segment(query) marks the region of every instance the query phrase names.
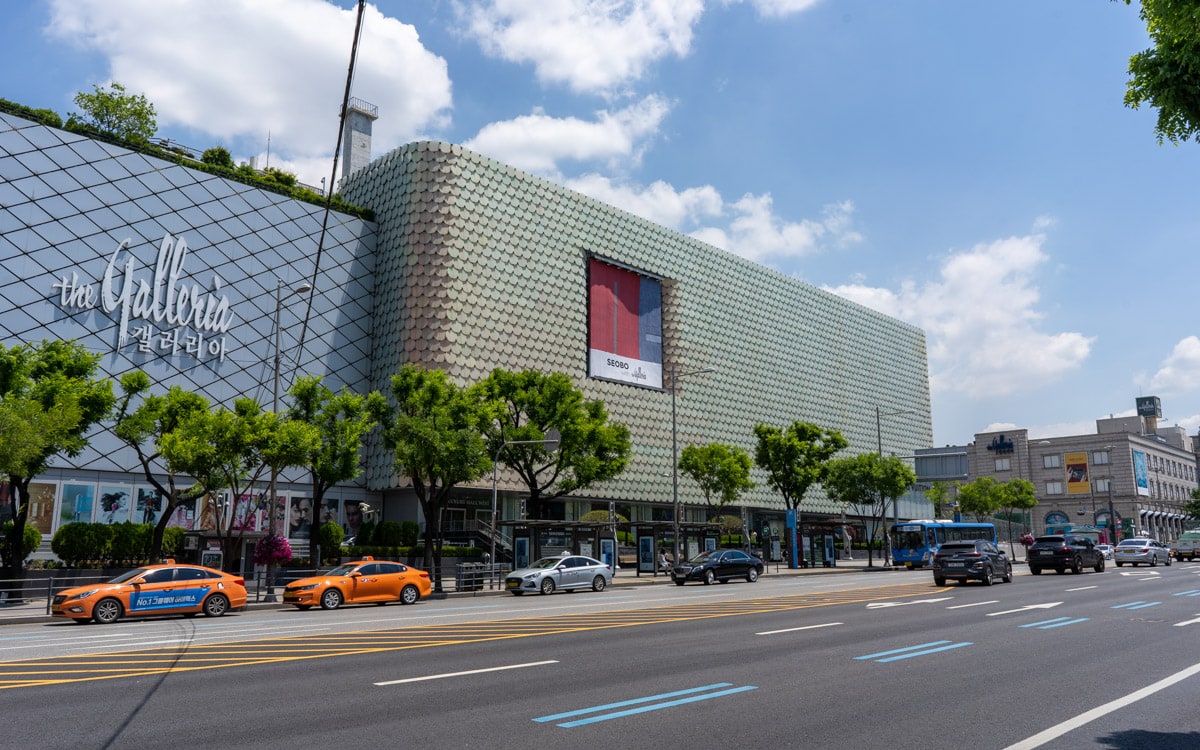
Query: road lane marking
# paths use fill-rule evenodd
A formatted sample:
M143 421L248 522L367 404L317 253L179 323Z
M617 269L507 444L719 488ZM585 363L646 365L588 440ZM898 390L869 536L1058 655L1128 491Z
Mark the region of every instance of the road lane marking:
M1180 592L1173 594L1173 596L1187 596L1191 597L1200 596L1200 590L1190 590L1186 591Z
M771 631L767 631L756 633L756 635L770 635L784 633L821 628L845 624L841 622L831 622L833 623L828 623L777 630Z
M1111 609L1117 609L1136 610L1160 605L1162 602L1155 602L1136 601L1112 606Z
M1021 625L1018 627L1024 629L1030 628L1045 629L1051 629L1076 624L1087 621L1090 618L1078 618L1060 617L1054 619Z
M945 607L948 610L952 610L999 603L999 600L990 600L988 601L978 602L966 604L950 606Z
M1180 622L1173 625L1179 627L1194 624L1200 623L1200 615L1197 618Z
M891 608L889 607L905 606L913 604L930 603L936 603L953 599L953 597L940 597L942 598L927 599L899 602L873 602L866 605L866 609Z
M1029 605L1015 609L991 613L985 616L996 616L1017 613L1021 613L1035 609L1047 609L1059 606L1063 602L1053 602L1040 604Z
M1114 712L1200 673L1200 663L1192 666L1136 691L1090 710L1009 746L1004 750L1033 750L1097 719Z
M854 657L855 660L871 660L880 663L886 663L940 652L972 645L972 642L964 642L956 643L946 640L941 640L877 653Z
M471 670L395 680L372 683L376 686L386 686L465 676L532 667L559 663L558 660L547 660L545 661L535 662Z
M557 714L534 718L533 722L546 723L589 714L599 714L591 717L556 724L556 726L567 728L575 727L673 707L757 689L757 686L732 687L732 683L715 683L715 684L612 703ZM639 706L610 713L600 713L614 709L624 708L628 706Z
M1066 589L1065 591L1070 592L1082 591L1092 589L1099 588L1095 584L1090 586L1084 586Z

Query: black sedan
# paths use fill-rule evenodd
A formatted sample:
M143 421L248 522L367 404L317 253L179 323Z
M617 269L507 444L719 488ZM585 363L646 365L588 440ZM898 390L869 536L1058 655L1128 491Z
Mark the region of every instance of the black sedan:
M717 549L704 552L683 563L673 566L671 573L672 579L676 585L682 586L688 581L700 581L707 585L719 580L723 583L733 579L744 579L753 584L765 569L761 560L740 550L730 549Z

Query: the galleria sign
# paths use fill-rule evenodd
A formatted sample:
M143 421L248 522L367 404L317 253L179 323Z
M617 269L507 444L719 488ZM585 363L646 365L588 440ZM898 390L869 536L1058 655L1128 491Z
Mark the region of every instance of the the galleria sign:
M102 280L97 284L82 281L75 270L52 285L59 294L61 307L65 310L87 311L99 308L110 315L117 314L119 321L118 347L124 347L132 337L141 352L175 354L184 351L200 359L206 353L223 361L226 353L225 337L235 319L228 298L219 294L222 282L218 276L213 277L211 291L183 281L183 268L188 252L186 241L182 237L176 238L166 233L160 244L152 276L139 278L135 273L135 259L129 248L131 239L124 239L110 255Z

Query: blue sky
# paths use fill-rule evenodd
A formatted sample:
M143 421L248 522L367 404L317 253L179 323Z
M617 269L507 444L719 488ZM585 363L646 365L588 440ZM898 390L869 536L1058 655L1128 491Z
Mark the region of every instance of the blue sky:
M808 0L489 0L485 2L382 0L367 7L353 95L379 106L373 155L423 137L459 143L922 327L928 339L935 445L964 443L988 428L1025 427L1035 437L1091 433L1097 418L1130 414L1139 395L1161 396L1166 424L1200 429L1200 333L1195 322L1196 241L1200 234L1200 144L1158 145L1153 111L1124 108L1127 58L1150 44L1136 7L1119 2ZM355 16L354 0L6 0L0 10L1 98L70 114L75 93L115 80L146 96L157 108L159 135L201 150L222 144L241 162L255 156L317 185L329 177Z

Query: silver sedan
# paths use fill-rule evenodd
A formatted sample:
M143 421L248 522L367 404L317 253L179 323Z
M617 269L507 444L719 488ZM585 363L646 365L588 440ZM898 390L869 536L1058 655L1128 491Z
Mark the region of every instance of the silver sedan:
M1117 566L1120 567L1127 563L1136 566L1140 564L1145 564L1152 567L1162 563L1169 566L1173 563L1169 548L1155 540L1146 538L1121 540L1114 551L1114 558Z
M541 558L527 567L509 572L505 578L505 589L515 595L521 595L527 592L536 592L546 595L559 589L569 591L588 589L599 592L604 590L612 581L612 570L603 562L586 556L573 555L569 556Z

